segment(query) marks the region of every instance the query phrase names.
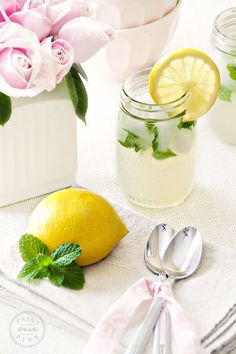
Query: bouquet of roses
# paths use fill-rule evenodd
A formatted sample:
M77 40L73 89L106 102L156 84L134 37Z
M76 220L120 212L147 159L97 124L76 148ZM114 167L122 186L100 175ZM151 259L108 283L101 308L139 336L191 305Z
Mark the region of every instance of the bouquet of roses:
M96 53L100 48L111 40L113 36L113 30L106 24L91 18L92 10L90 0L0 0L0 124L4 125L11 116L11 97L33 97L45 90L51 92L64 78L77 115L84 121L87 108L87 94L81 76L87 78L80 64Z

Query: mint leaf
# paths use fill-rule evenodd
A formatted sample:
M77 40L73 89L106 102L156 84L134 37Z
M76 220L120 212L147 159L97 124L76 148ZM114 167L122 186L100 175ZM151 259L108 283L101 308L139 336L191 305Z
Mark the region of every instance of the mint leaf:
M61 286L64 279L64 273L62 269L53 265L51 266L50 266L48 271L48 275L47 275L50 282L54 285L59 287Z
M78 264L74 262L73 263L64 268L64 279L62 283L63 286L67 288L75 290L79 290L83 288L85 281L84 275L82 270Z
M233 80L236 80L236 65L233 65L229 64L228 63L227 68L230 74L230 78Z
M191 130L195 127L196 123L196 121L194 121L184 122L180 121L177 127L180 129L187 129Z
M85 123L86 123L86 118L85 118L88 106L88 98L87 94L86 89L80 76L75 67L72 66L69 72L65 77L70 97L74 107L76 115Z
M171 157L177 156L172 150L168 149L167 151L158 151L160 150L153 151L152 155L155 159L159 160L163 160Z
M153 152L152 155L155 159L160 160L162 160L172 157L177 155L172 151L169 149L166 151L160 151L159 148L158 134L158 130L157 126L153 123L146 123L146 127L150 133L151 132L154 136L154 137L152 141L152 148Z
M34 236L30 234L25 234L23 235L22 235L19 241L19 248L22 259L26 262L36 258L38 254L48 255L48 250L47 246L42 243L41 240Z
M122 129L127 132L127 135L124 141L118 140L119 143L123 146L127 148L131 148L135 150L137 152L141 150L142 148L142 147L139 142L139 136L138 136L130 131L126 129Z
M67 244L63 244L55 249L51 255L52 260L54 261L54 264L60 267L62 267L68 265L78 258L81 254L81 249L79 245L77 244L69 243L65 243Z
M158 130L157 126L153 123L149 123L147 122L145 126L146 126L147 130L154 135L154 137L152 141L152 147L153 151L159 150L158 149L159 144L158 139Z
M0 94L0 125L4 126L6 122L10 119L12 111L11 98L3 93L1 91Z
M232 91L230 90L225 86L221 85L220 89L219 90L218 97L219 99L224 101L231 102L231 97Z
M147 129L150 133L155 134L157 133L157 128L155 124L153 123L148 122L146 123L145 124L145 125Z
M25 264L21 270L17 278L20 280L24 280L25 281L33 279L40 279L44 277L48 272L48 271L47 267L51 264L52 264L51 256L39 254L35 259L32 259Z

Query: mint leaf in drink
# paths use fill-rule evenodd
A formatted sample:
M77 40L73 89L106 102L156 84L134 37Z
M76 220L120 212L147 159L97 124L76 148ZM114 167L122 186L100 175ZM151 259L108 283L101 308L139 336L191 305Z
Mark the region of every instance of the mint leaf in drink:
M157 126L153 123L146 123L146 127L150 133L152 133L154 137L153 136L152 145L152 151L153 149L152 155L155 159L159 160L163 160L168 158L171 157L176 156L176 154L174 152L169 149L167 151L163 151L159 150L159 143L158 139L159 133L158 135L158 130Z
M51 255L52 260L54 261L54 264L60 267L66 266L67 265L71 263L78 258L81 254L81 249L79 245L78 244L68 243L67 244L63 244L55 249Z
M64 279L64 271L60 268L54 265L51 265L49 268L48 273L47 275L50 282L54 285L58 287L60 287L61 286Z
M219 99L224 101L231 102L231 99L232 91L230 90L225 86L221 85L220 89L219 90L218 97Z
M147 129L150 133L154 134L154 135L158 133L157 130L157 128L155 124L154 123L146 122L145 125Z
M42 243L38 238L30 234L25 234L20 238L19 243L19 248L22 259L26 262L36 258L38 254L47 255L48 255L48 250L47 246Z
M169 150L163 151L157 150L153 151L152 155L155 159L159 160L163 160L171 157L177 156L172 150L168 149Z
M53 263L53 262L50 256L46 255L39 254L35 259L32 259L25 264L21 270L18 276L18 280L29 281L27 280L37 279L41 279L47 275L48 271L48 266Z
M228 63L227 68L230 74L230 78L233 80L236 80L236 65L229 64Z
M179 128L177 129L187 129L191 130L195 127L196 123L196 121L192 121L186 122L180 121L177 127Z
M142 147L139 142L139 136L130 131L126 129L122 129L127 132L127 135L124 141L118 140L119 143L123 146L127 148L131 148L135 150L137 152L141 150L142 148Z
M78 264L74 262L73 263L64 268L64 279L62 283L63 286L67 288L75 290L79 290L83 288L85 281L84 275L82 270Z

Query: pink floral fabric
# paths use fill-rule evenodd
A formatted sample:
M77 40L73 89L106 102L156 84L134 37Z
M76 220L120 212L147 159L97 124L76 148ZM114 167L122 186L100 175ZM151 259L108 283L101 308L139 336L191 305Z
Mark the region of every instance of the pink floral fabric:
M172 348L173 354L201 354L203 353L198 336L194 327L184 310L177 302L174 297L172 290L169 285L143 278L132 286L120 297L100 320L91 337L84 353L85 354L96 354L99 347L99 354L111 354L115 353L117 348L121 347L122 338L125 332L132 326L133 320L138 314L143 312L143 305L150 306L155 295L163 299L163 305L169 313L171 318L172 336ZM146 312L141 315L141 321L144 317Z

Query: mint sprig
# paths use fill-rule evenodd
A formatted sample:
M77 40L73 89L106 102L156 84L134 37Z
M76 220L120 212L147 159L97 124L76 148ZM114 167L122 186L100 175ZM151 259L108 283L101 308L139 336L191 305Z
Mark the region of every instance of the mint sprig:
M82 269L80 267L75 261L81 254L81 249L79 245L71 243L66 243L61 245L54 250L50 256L47 246L43 244L41 240L34 236L29 234L24 234L19 241L19 248L22 259L26 262L18 275L18 280L25 281L30 281L36 279L48 278L51 283L56 286L63 286L68 288L77 290L83 288L85 281Z
M168 158L176 156L176 155L173 151L169 149L165 151L160 150L159 147L159 135L157 126L153 123L151 123L147 122L146 125L147 130L151 133L153 134L152 147L152 151L153 149L152 155L155 159L159 160L163 160Z
M120 140L117 141L124 147L133 149L137 152L141 150L142 148L141 144L139 142L139 136L132 132L126 129L122 129L127 132L127 135L124 141Z

